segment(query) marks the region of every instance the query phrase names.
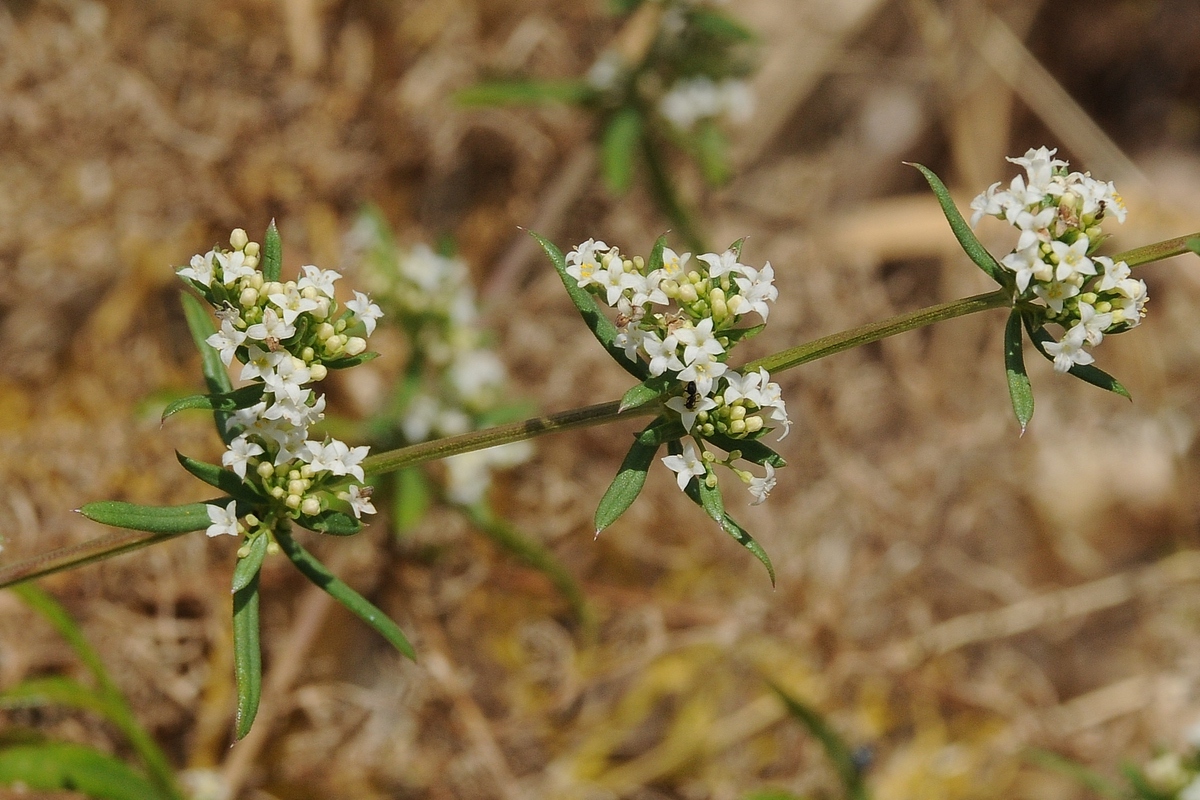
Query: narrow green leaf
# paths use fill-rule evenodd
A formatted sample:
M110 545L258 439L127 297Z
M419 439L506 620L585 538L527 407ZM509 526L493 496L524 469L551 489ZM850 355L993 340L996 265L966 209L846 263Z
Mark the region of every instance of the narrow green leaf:
M689 14L692 24L700 31L715 38L736 42L753 42L759 38L756 34L731 17L715 10L702 7L693 7Z
M949 192L936 174L921 164L909 163L922 173L933 190L954 234L960 245L973 262L1001 286L1007 286L1004 271L993 256L984 247L975 236L969 225L957 209Z
M729 345L727 349L740 342L752 338L762 332L765 328L765 323L746 328L738 328L721 331L718 335L728 340Z
M620 402L619 409L625 411L647 404L661 397L678 384L678 379L665 375L651 377L629 389L623 396Z
M773 587L776 585L776 575L770 559L764 548L741 526L725 512L720 521L722 528L762 563L767 570Z
M284 552L302 574L373 628L401 653L411 659L415 660L415 651L399 627L379 609L335 576L322 564L293 539L290 534L280 531L276 533L276 540Z
M262 261L262 269L264 281L281 281L282 251L282 245L280 236L274 219L272 219L266 230L263 244Z
M1127 389L1111 375L1092 365L1075 365L1068 371L1071 375L1090 384L1122 396L1128 399L1132 399ZM1048 342L1053 341L1053 337L1042 327L1034 329L1027 318L1025 324L1026 329L1038 352L1042 354L1047 360L1053 361L1053 357L1045 351L1044 346Z
M617 195L623 195L628 191L632 184L638 144L641 134L642 125L641 116L636 108L628 106L616 112L609 120L603 132L601 142L601 154L602 172L606 184L610 191Z
M1004 343L1007 380L1013 409L1023 434L1034 412L1034 399L1031 383L1027 375L1023 357L1022 316L1019 310L1013 308L1006 326Z
M184 292L181 299L187 323L194 342L201 356L203 377L211 394L222 394L230 392L233 387L226 368L217 350L207 343L207 338L216 332L214 324L208 312L196 298ZM226 425L229 415L223 411L214 411L214 420L218 433L227 445L239 432L226 430Z
M158 507L141 505L120 501L97 501L83 506L79 512L86 518L105 525L154 533L183 533L207 528L211 523L207 509L208 503L197 503L179 506ZM224 506L230 498L222 498L209 503Z
M1138 800L1175 800L1179 796L1174 792L1166 792L1155 788L1136 765L1126 762L1121 765L1121 773L1126 777Z
M26 680L0 693L0 708L12 709L52 705L64 706L94 713L118 725L124 721L120 709L115 709L106 696L69 678L58 676L46 676Z
M246 586L233 594L234 665L237 694L237 705L235 738L240 741L250 730L258 710L262 686L259 614L259 572L254 572Z
M421 467L408 467L393 473L392 484L393 488L392 521L396 533L401 534L408 533L415 529L425 516L432 503L432 497L429 484Z
M849 800L868 800L869 794L863 774L855 760L852 749L821 714L815 709L791 695L779 686L769 682L769 686L781 699L790 715L804 726L822 745L830 762L838 774Z
M725 185L732 176L732 169L728 157L728 141L717 125L711 120L700 122L691 138L694 152L704 180L711 186Z
M595 298L584 289L578 286L578 281L566 272L567 267L563 253L551 242L534 231L530 234L535 238L549 257L559 275L570 298L597 340L620 366L640 381L650 377L648 368L643 361L631 361L626 357L624 349L615 343L618 332L616 327L600 310Z
M456 92L454 98L457 103L467 106L482 106L524 104L551 104L555 103L584 104L596 98L597 92L590 84L581 80L559 81L542 81L514 80L510 81L485 81Z
M302 515L295 520L299 525L310 530L329 535L338 536L348 536L356 534L363 530L363 525L358 519L339 511L328 509L315 516L306 516Z
M779 454L759 440L739 439L724 434L716 433L710 436L705 437L707 441L727 452L740 451L742 459L760 465L769 464L776 468L783 468L787 463Z
M261 383L254 383L230 392L214 394L193 395L175 400L166 406L161 416L163 420L182 410L198 409L229 412L250 407L261 401L266 386Z
M495 543L530 566L546 575L567 601L574 615L580 624L585 640L592 640L596 632L596 620L583 592L575 578L555 556L549 548L496 515L481 503L470 506L455 506L465 512L473 525Z
M707 480L713 474L711 465L706 464L707 473L702 476L694 476L684 489L686 495L698 505L715 521L721 523L725 514L723 501L718 484L714 480L714 485L710 487ZM673 455L682 455L684 447L679 440L668 444L669 453Z
M647 275L663 268L664 252L666 248L667 238L665 234L659 236L656 240L650 255L647 266Z
M594 518L595 531L597 535L616 521L633 503L643 488L649 468L653 462L660 445L645 445L635 440L623 461L618 472L597 507Z
M149 800L166 797L156 787L122 761L86 746L63 742L45 742L0 749L0 786L22 786L27 791L74 791L98 800Z
M202 481L223 491L239 500L252 504L261 502L262 498L257 495L243 479L239 478L235 473L220 466L199 461L186 456L176 451L177 460L188 472Z
M247 543L249 550L246 556L239 558L233 573L231 592L235 594L249 586L259 573L267 552L270 537L265 533L260 533Z
M365 352L355 356L351 356L327 362L324 365L329 369L343 369L357 366L377 358L380 354L376 352Z
M659 417L652 424L636 435L636 440L643 445L652 445L657 446L682 439L687 433L683 428L682 424L678 417Z
M1025 753L1026 760L1069 777L1092 792L1116 800L1122 800L1128 796L1120 787L1102 775L1081 764L1051 751L1034 747Z

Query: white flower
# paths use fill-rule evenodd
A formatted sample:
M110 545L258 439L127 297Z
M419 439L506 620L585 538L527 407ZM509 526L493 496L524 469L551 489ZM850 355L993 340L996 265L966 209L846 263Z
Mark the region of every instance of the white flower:
M375 329L377 320L382 317L383 313L379 306L371 302L368 296L361 292L355 291L353 300L347 301L346 305L354 314L355 319L362 322L369 337Z
M677 375L679 379L686 382L690 381L696 383L698 394L706 396L711 394L714 381L726 372L728 368L726 364L715 360L711 354L704 350L699 350L690 364Z
M253 344L248 347L248 359L240 374L240 380L247 380L264 379L268 374L272 374L283 359L291 359L290 354L283 350L273 351L263 349Z
M231 441L228 448L222 455L222 465L231 468L241 479L245 479L249 459L264 452L263 448L256 443L250 442L244 434L237 437Z
M699 255L697 260L704 261L708 266L709 277L715 279L727 273L736 272L742 272L744 268L737 260L737 255L731 248L720 255L710 253Z
M1200 800L1200 776L1197 776L1186 786L1177 794L1178 800Z
M212 537L223 534L238 536L239 532L239 526L236 511L236 501L231 501L225 509L215 504L207 504L206 510L211 523L206 530L206 535Z
M740 296L746 301L739 305L736 313L741 314L751 310L757 312L765 322L768 318L769 310L768 302L776 300L778 296L778 289L773 285L774 273L770 262L766 262L761 271L748 266L742 266L743 277L734 277L735 282L739 288Z
M247 333L235 328L229 319L223 319L220 331L211 335L206 339L206 343L218 351L222 361L226 366L230 365L237 349L247 339Z
M1034 213L1025 209L1016 210L1007 217L1014 226L1018 228L1021 232L1015 249L1021 250L1051 239L1048 228L1055 218L1057 211L1053 206Z
M1129 278L1131 271L1128 265L1123 261L1114 263L1110 258L1103 256L1095 256L1092 260L1103 268L1103 274L1097 287L1099 291L1112 291L1123 281Z
M760 407L764 405L761 401L760 386L764 380L764 374L769 380L769 375L763 370L759 372L752 372L744 375L731 371L726 372L724 376L727 385L722 392L726 405L732 405L739 400L744 399Z
M662 462L676 474L677 483L681 491L685 489L694 476L703 476L707 474L707 469L701 458L697 454L691 442L686 442L682 455L673 455L662 458Z
M661 341L653 331L647 331L642 334L641 343L643 351L650 357L649 368L651 376L659 376L668 370L677 371L684 369L684 365L677 356L678 341L673 334L669 334Z
M981 218L986 215L999 217L1003 212L1008 199L1007 192L1003 191L997 192L998 187L1002 186L1001 182L996 182L974 198L970 204L970 208L974 210L970 223L972 228L976 227Z
M1073 283L1065 283L1057 281L1047 281L1035 284L1034 291L1041 299L1057 313L1061 313L1064 301L1079 294L1081 289Z
M622 258L606 259L607 267L594 272L592 282L604 288L606 292L606 301L609 306L615 306L626 289L635 288L639 281L645 281L640 275L625 272Z
M290 281L281 286L282 291L269 295L269 300L280 308L285 323L292 324L301 313L313 311L318 308L319 304L316 300L304 297L296 283Z
M694 327L681 327L675 330L674 335L678 342L685 345L683 361L686 365L691 365L703 354L713 357L724 353L725 349L715 337L712 332L714 323L712 317L706 317Z
M189 266L177 270L176 274L182 277L190 279L210 288L214 277L214 266L215 252L211 250L203 255L196 254L191 258Z
M1053 277L1052 267L1042 260L1040 246L1036 243L1029 247L1015 250L1000 261L1001 266L1016 274L1016 287L1020 293L1025 292L1032 279L1047 280Z
M1016 158L1010 157L1005 159L1010 162L1025 167L1030 185L1044 192L1050 187L1052 177L1055 169L1067 167L1067 162L1053 158L1058 149L1048 149L1044 146L1036 149L1028 149L1024 156Z
M1085 338L1088 344L1094 346L1101 343L1104 332L1111 326L1113 317L1112 313L1097 313L1094 307L1088 303L1080 302L1078 306L1080 317L1078 324L1085 330Z
M447 369L447 373L451 383L460 396L469 403L480 404L488 400L489 392L499 389L506 381L506 370L499 358L490 351L482 349L474 349L457 354Z
M348 502L355 517L360 520L363 513L375 514L376 510L371 501L371 491L369 487L361 487L356 484L351 484L345 493L339 493L339 497Z
M295 326L285 321L273 308L268 307L264 309L262 322L251 325L245 333L249 338L259 341L273 340L279 342L291 337L296 333Z
M717 407L716 401L711 397L703 396L693 402L689 409L687 397L675 396L666 402L665 406L680 414L681 422L686 431L691 431L699 414L713 409Z
M1087 332L1083 325L1077 323L1065 334L1059 342L1049 342L1044 345L1044 349L1047 354L1053 357L1055 372L1066 373L1075 365L1088 365L1094 361L1094 357L1083 349L1087 339Z
M748 489L754 498L750 504L753 505L758 505L764 502L776 484L775 469L770 463L765 464L766 475L762 478L754 477L749 481Z
M306 265L301 267L304 277L300 278L297 284L298 288L302 290L311 286L325 296L332 299L335 292L334 283L343 276L334 270L324 270L312 265Z
M673 249L664 247L663 252L663 269L666 278L678 281L685 273L685 269L687 262L691 257L691 253L677 254Z
M1053 252L1058 258L1058 263L1055 274L1055 279L1059 281L1068 281L1079 275L1096 275L1096 269L1091 259L1086 256L1089 243L1087 235L1080 235L1072 245L1057 240L1050 243Z
M311 372L301 359L292 356L288 356L279 360L274 369L264 375L262 379L268 390L278 397L288 396L298 399L299 395L298 390L311 380Z
M222 270L222 283L227 286L231 285L241 278L252 277L256 271L254 267L246 264L246 255L241 251L235 251L228 253L216 253L215 257Z
M589 239L566 254L565 260L568 265L566 269L567 274L576 279L578 286L582 288L596 282L594 275L596 271L600 269L599 258L601 253L607 252L609 248L604 242Z

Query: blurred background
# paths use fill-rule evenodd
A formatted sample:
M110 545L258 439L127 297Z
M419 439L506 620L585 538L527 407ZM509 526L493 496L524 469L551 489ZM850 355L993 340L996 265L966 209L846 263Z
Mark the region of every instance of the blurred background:
M1181 743L1200 715L1200 451L1200 264L1184 257L1143 269L1152 299L1144 326L1097 349L1098 364L1130 388L1132 403L1030 363L1038 412L1023 437L1009 407L1001 353L1003 312L988 312L897 337L778 375L796 427L778 449L790 463L766 505L733 509L773 557L779 583L680 494L668 470L652 469L645 496L595 541L591 515L627 448L636 423L540 438L532 460L500 477L489 495L496 511L551 550L582 583L600 624L589 643L549 581L474 533L460 515L436 510L400 538L382 517L361 537L312 543L330 566L397 618L422 656L412 665L340 608L330 609L288 568L269 561L263 573L266 696L255 736L231 749L233 686L228 582L238 543L193 535L44 581L81 622L140 716L180 767L211 771L248 798L659 798L842 797L841 785L820 744L779 704L769 680L818 711L869 763L865 779L877 798L1088 798L1080 784L1029 761L1029 748L1046 748L1109 775ZM102 497L157 504L203 500L206 488L177 467L174 449L215 462L222 447L203 414L158 423L163 397L200 391L198 361L181 314L173 269L243 226L257 239L273 217L283 233L285 276L310 263L348 273L346 237L365 202L374 204L405 245L452 240L469 267L497 348L521 397L545 412L619 398L630 379L595 346L547 262L522 246L518 226L537 228L565 249L591 236L642 254L670 224L641 185L617 197L596 173L594 117L571 105L462 106L452 95L485 78L580 79L630 22L600 0L259 0L118 2L5 0L0 18L0 564L103 534L71 510ZM710 188L685 157L668 164L710 248L747 236L743 261L775 266L780 298L746 358L930 304L988 290L990 281L958 250L922 177L900 161L920 161L941 174L960 204L1018 169L1002 159L1044 145L1122 190L1130 212L1106 253L1200 230L1200 6L1189 0L745 0L720 7L755 32L752 117L729 130L732 179ZM0 593L0 687L32 675L78 672L68 647L9 593ZM383 357L331 386L330 407L347 419L375 411L405 346L396 334L372 342ZM83 713L49 711L0 717L119 752L120 738ZM1004 225L986 219L979 235L998 254L1013 245Z

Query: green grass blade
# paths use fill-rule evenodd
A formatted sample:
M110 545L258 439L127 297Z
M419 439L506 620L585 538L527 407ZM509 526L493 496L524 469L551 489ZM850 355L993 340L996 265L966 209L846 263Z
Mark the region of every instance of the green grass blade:
M1034 413L1034 399L1031 383L1027 375L1023 357L1022 314L1015 308L1010 315L1005 329L1004 352L1008 386L1014 412L1019 423L1023 434Z
M847 797L851 800L867 800L870 796L861 772L854 759L852 749L838 734L825 718L818 711L794 697L777 685L769 683L770 687L781 699L790 715L799 722L822 744L829 760L839 776Z
M0 750L0 786L24 786L26 791L72 791L100 800L150 800L168 797L143 777L122 761L86 746L62 742L45 742L37 744L21 745Z
M280 236L274 219L272 219L266 230L263 244L262 259L262 269L264 281L281 281L282 251L282 245Z
M115 710L104 695L69 678L58 676L46 676L26 680L0 693L0 708L10 709L35 707L49 705L58 705L90 712L117 724L121 721L120 712Z
M334 575L329 570L285 532L277 531L276 540L284 552L302 574L373 628L401 653L411 659L416 660L415 651L401 630L388 616Z
M578 286L578 281L566 272L567 266L562 252L551 242L537 233L530 231L531 235L535 238L549 257L565 287L570 298L594 336L616 362L624 369L640 381L650 377L647 365L640 361L632 362L626 357L624 349L615 343L618 331L614 323L602 313L594 297L584 289Z
M909 163L923 174L933 191L954 234L960 245L974 263L1001 286L1006 286L1003 269L996 260L977 239L969 225L957 209L949 192L936 174L921 164Z
M626 107L616 112L609 120L602 134L600 151L603 177L608 188L615 195L623 195L631 188L637 156L637 147L642 131L642 123L641 116L636 108Z
M615 477L597 507L594 518L595 531L597 535L616 521L634 502L642 490L649 470L659 449L659 444L647 445L635 440L623 461Z
M257 713L261 697L262 679L259 615L259 573L255 572L245 587L233 594L234 661L237 696L236 728L235 737L239 741L249 733Z

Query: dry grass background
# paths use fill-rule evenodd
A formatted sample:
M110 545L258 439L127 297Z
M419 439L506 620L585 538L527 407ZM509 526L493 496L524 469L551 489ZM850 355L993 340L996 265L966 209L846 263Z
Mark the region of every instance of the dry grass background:
M1200 717L1200 537L1196 534L1200 405L1200 264L1180 259L1145 270L1153 301L1144 327L1102 345L1099 362L1132 389L1132 404L1032 365L1039 411L1023 439L1006 404L998 311L898 337L781 375L796 427L780 449L790 463L768 505L738 512L774 557L780 581L773 591L757 563L704 519L660 469L628 516L593 542L590 518L632 431L594 428L539 441L535 462L506 479L492 497L509 518L550 546L584 582L602 620L599 643L585 646L547 581L499 553L454 516L439 514L403 543L378 524L364 536L315 546L414 635L422 661L405 664L365 627L321 601L277 563L264 570L268 692L256 734L231 750L232 684L227 584L236 544L193 536L45 581L81 621L146 723L181 766L219 770L249 798L731 798L771 785L812 797L838 797L836 780L815 743L786 716L763 682L769 677L823 711L849 740L873 748L870 783L879 798L1074 798L1084 791L1021 760L1027 746L1048 747L1114 775L1120 758L1144 759ZM175 466L173 448L213 460L221 447L202 419L157 424L153 395L199 386L170 268L241 226L260 232L272 215L281 222L287 271L307 262L338 268L342 237L361 202L375 201L410 243L452 233L488 294L501 351L524 395L548 411L619 397L628 379L593 346L548 267L534 258L508 282L494 279L521 226L536 221L564 245L592 236L644 252L666 225L639 194L616 200L588 177L588 121L568 108L462 110L447 95L486 74L581 75L616 28L597 0L265 0L114 2L10 0L0 6L0 523L6 562L100 534L70 509L106 496L155 503L200 500L204 489ZM781 297L757 353L988 288L986 279L957 251L927 190L901 158L935 167L965 199L1013 170L1001 157L1045 143L1121 187L1131 210L1110 251L1200 229L1200 7L1190 1L748 0L728 7L762 33L759 116L737 136L738 179L717 192L686 181L714 243L749 235L746 258L775 265ZM10 595L0 593L0 686L34 674L78 669L64 645ZM119 748L112 731L81 715L49 711L34 720L57 735ZM379 389L370 378L334 388L342 413L362 413ZM1001 225L980 232L1003 249Z

